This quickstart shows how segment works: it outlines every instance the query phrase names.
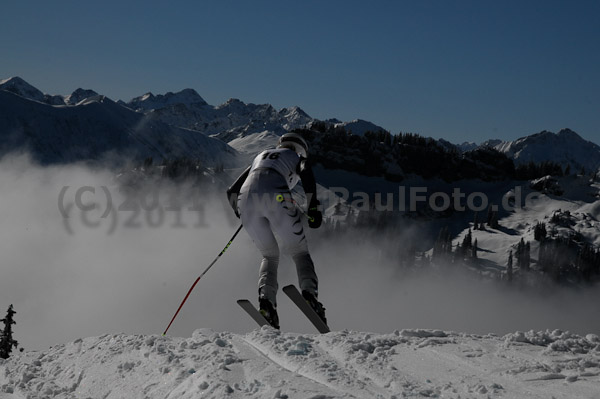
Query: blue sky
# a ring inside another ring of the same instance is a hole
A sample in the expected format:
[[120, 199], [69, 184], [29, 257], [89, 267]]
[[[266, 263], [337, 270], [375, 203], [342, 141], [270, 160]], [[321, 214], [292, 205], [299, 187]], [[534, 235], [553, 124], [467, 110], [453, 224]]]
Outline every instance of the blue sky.
[[77, 0], [4, 2], [0, 27], [0, 78], [20, 76], [46, 93], [67, 94], [79, 87], [91, 88], [114, 99], [128, 100], [149, 90], [156, 94], [191, 87], [215, 106], [233, 97], [246, 102], [270, 103], [279, 108], [297, 104], [314, 118], [367, 119], [395, 133], [412, 132], [456, 142], [481, 141], [490, 138], [512, 139], [544, 130], [556, 131], [568, 126], [587, 139], [600, 143], [600, 1], [428, 1], [412, 2], [390, 1], [112, 1], [92, 2]]

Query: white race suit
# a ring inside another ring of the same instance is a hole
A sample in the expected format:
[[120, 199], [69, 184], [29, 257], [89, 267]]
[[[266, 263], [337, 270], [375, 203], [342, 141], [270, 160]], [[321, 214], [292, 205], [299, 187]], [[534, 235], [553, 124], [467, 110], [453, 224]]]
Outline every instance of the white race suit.
[[290, 190], [301, 180], [310, 206], [316, 206], [316, 186], [313, 174], [306, 160], [289, 148], [278, 148], [264, 151], [256, 157], [251, 165], [228, 190], [228, 195], [239, 193], [237, 204], [242, 224], [263, 256], [259, 274], [259, 296], [264, 296], [276, 306], [276, 295], [278, 288], [277, 275], [280, 252], [276, 234], [284, 250], [290, 254], [296, 266], [300, 289], [318, 296], [318, 280], [309, 251], [300, 212], [293, 201]]

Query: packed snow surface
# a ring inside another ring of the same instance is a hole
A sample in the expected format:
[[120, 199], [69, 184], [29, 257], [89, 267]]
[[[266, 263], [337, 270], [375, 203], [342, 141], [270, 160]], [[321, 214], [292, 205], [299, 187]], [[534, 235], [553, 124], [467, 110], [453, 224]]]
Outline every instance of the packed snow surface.
[[501, 337], [493, 335], [482, 336], [436, 330], [402, 330], [387, 334], [342, 331], [319, 335], [284, 333], [264, 327], [244, 335], [202, 329], [195, 331], [190, 339], [166, 336], [112, 335], [81, 339], [40, 352], [17, 353], [5, 361], [0, 360], [0, 398], [325, 398], [391, 398], [414, 397], [466, 398], [600, 398], [600, 340], [597, 335], [578, 336], [564, 331], [517, 332]]

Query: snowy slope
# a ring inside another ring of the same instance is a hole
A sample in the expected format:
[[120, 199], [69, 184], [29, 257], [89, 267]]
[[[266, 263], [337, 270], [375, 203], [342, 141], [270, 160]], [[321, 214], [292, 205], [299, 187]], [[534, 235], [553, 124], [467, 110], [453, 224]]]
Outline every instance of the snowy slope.
[[[463, 152], [483, 147], [492, 147], [499, 151], [504, 153], [518, 164], [531, 162], [538, 163], [545, 161], [552, 161], [563, 166], [570, 165], [573, 173], [578, 172], [583, 167], [588, 171], [597, 171], [600, 167], [600, 146], [590, 141], [584, 139], [575, 132], [569, 129], [563, 129], [556, 133], [546, 131], [523, 137], [513, 141], [488, 140], [477, 146], [472, 143], [464, 143], [455, 147]], [[447, 146], [451, 144], [442, 139], [441, 143]]]
[[150, 120], [143, 115], [121, 106], [103, 96], [98, 96], [85, 99], [73, 107], [57, 107], [30, 100], [0, 89], [0, 155], [16, 150], [28, 150], [35, 159], [43, 163], [68, 162], [84, 160], [96, 160], [106, 156], [129, 156], [133, 158], [153, 157], [157, 160], [184, 156], [202, 160], [208, 165], [235, 163], [236, 151], [219, 140], [213, 139], [193, 131], [172, 127], [159, 122]]
[[239, 152], [251, 155], [255, 155], [268, 148], [274, 148], [277, 144], [280, 136], [270, 131], [262, 131], [264, 132], [255, 133], [229, 141], [228, 144]]
[[576, 133], [569, 129], [564, 129], [556, 134], [551, 132], [545, 131], [510, 142], [504, 142], [495, 146], [495, 148], [511, 157], [518, 163], [549, 161], [553, 161], [564, 165], [569, 164], [577, 171], [583, 167], [587, 170], [598, 170], [600, 166], [600, 146], [583, 139]]
[[279, 332], [265, 327], [243, 335], [202, 329], [189, 338], [113, 335], [81, 339], [40, 352], [18, 353], [6, 361], [0, 360], [0, 398], [209, 398], [390, 398], [413, 397], [476, 398], [598, 398], [600, 390], [600, 338], [591, 334], [583, 337], [560, 331], [513, 333], [503, 337], [472, 335], [436, 330], [404, 330], [385, 335], [346, 331], [334, 332], [324, 335], [303, 335]]
[[[510, 250], [514, 254], [516, 246], [522, 238], [531, 243], [531, 252], [533, 263], [538, 258], [539, 244], [534, 238], [534, 227], [539, 222], [545, 223], [548, 230], [553, 229], [557, 236], [567, 237], [575, 232], [580, 233], [585, 241], [596, 248], [600, 247], [600, 199], [600, 186], [596, 183], [591, 185], [588, 178], [582, 177], [568, 176], [556, 180], [565, 194], [561, 196], [540, 193], [523, 207], [507, 214], [499, 220], [500, 226], [497, 230], [488, 227], [484, 230], [472, 230], [473, 240], [478, 239], [478, 256], [480, 260], [481, 269], [494, 272], [504, 272]], [[571, 226], [557, 226], [548, 222], [555, 212], [570, 212]], [[469, 227], [462, 231], [453, 241], [454, 245], [460, 244], [472, 226], [472, 222]], [[522, 187], [524, 197], [536, 191], [527, 187]]]

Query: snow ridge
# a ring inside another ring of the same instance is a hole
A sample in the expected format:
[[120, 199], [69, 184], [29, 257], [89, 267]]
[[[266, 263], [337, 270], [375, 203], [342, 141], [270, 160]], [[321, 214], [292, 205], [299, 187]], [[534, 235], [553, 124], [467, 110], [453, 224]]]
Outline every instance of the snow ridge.
[[116, 398], [131, 397], [160, 398], [170, 397], [185, 398], [324, 398], [477, 397], [484, 395], [489, 398], [593, 397], [597, 392], [600, 372], [600, 339], [592, 334], [582, 337], [562, 331], [518, 332], [504, 336], [467, 334], [434, 330], [404, 330], [383, 334], [342, 331], [319, 335], [285, 333], [264, 327], [244, 335], [200, 329], [189, 338], [116, 334], [81, 339], [40, 352], [19, 353], [6, 360], [0, 360], [0, 398], [68, 398], [91, 397]]

